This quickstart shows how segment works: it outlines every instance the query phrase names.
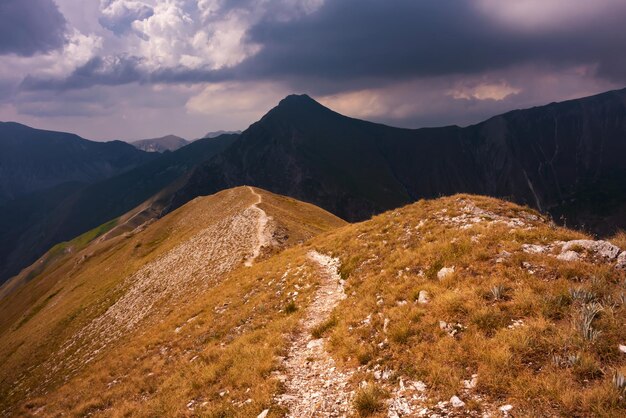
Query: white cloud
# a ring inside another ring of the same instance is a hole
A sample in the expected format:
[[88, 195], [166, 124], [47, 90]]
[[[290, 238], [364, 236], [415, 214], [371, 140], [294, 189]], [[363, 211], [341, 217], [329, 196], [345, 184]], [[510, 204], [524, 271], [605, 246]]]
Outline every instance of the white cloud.
[[122, 33], [130, 28], [132, 22], [144, 20], [153, 14], [153, 8], [148, 4], [142, 1], [132, 0], [101, 0], [101, 13], [100, 24], [116, 33]]
[[35, 76], [58, 77], [64, 77], [70, 75], [76, 68], [85, 64], [99, 52], [102, 46], [102, 38], [93, 34], [84, 34], [73, 28], [67, 36], [67, 41], [62, 49], [46, 54], [29, 57], [7, 56], [0, 60], [0, 78], [4, 80], [20, 80], [26, 74], [30, 74]]
[[456, 99], [460, 99], [469, 100], [473, 99], [480, 100], [491, 100], [500, 101], [512, 95], [520, 93], [521, 89], [513, 87], [503, 81], [496, 83], [481, 83], [469, 86], [462, 83], [458, 86], [447, 91], [446, 94]]

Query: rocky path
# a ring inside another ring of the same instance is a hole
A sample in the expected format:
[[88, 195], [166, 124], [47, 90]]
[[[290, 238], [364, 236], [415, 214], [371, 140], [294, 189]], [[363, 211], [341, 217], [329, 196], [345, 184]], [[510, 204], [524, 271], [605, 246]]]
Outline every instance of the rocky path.
[[[53, 356], [47, 367], [55, 372], [64, 367], [75, 369], [89, 362], [103, 349], [123, 336], [139, 328], [142, 321], [146, 320], [165, 301], [174, 301], [181, 300], [202, 292], [224, 274], [239, 266], [242, 260], [250, 267], [264, 246], [271, 244], [272, 229], [270, 219], [266, 213], [257, 206], [262, 200], [260, 195], [253, 189], [249, 188], [256, 197], [256, 201], [242, 210], [226, 214], [220, 221], [201, 230], [191, 238], [146, 264], [133, 274], [126, 278], [120, 288], [124, 290], [123, 295], [102, 314], [95, 318], [65, 343], [57, 356]], [[57, 357], [62, 357], [65, 361], [58, 361]]]
[[257, 198], [256, 202], [251, 205], [248, 209], [255, 211], [258, 217], [257, 224], [256, 242], [253, 248], [253, 253], [245, 262], [245, 266], [250, 267], [254, 261], [260, 254], [262, 248], [270, 243], [271, 237], [267, 227], [269, 222], [269, 218], [264, 210], [263, 210], [257, 206], [262, 202], [262, 197], [252, 187], [248, 187], [250, 191]]
[[306, 315], [302, 322], [300, 331], [294, 338], [283, 365], [286, 373], [285, 380], [286, 392], [278, 398], [278, 403], [289, 409], [287, 417], [301, 418], [312, 417], [341, 417], [348, 416], [351, 410], [351, 399], [353, 394], [349, 387], [348, 382], [352, 373], [339, 371], [330, 355], [324, 350], [324, 338], [314, 339], [310, 333], [315, 327], [329, 318], [333, 309], [345, 296], [343, 282], [338, 272], [339, 260], [313, 251], [308, 254], [310, 260], [318, 265], [321, 277], [321, 283], [314, 300], [308, 308]]

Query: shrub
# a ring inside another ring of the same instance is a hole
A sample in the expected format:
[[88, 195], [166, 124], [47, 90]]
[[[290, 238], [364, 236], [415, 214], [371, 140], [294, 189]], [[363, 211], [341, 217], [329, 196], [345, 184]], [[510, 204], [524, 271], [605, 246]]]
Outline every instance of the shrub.
[[382, 389], [375, 385], [367, 385], [367, 386], [358, 390], [355, 396], [354, 403], [355, 408], [359, 416], [364, 417], [369, 416], [377, 412], [382, 411], [384, 406], [383, 399], [385, 397], [385, 393]]
[[597, 316], [603, 309], [599, 303], [583, 304], [575, 320], [575, 326], [579, 333], [585, 340], [592, 341], [596, 339], [600, 335], [600, 331], [596, 330], [591, 326]]
[[626, 378], [621, 372], [617, 371], [616, 371], [613, 376], [612, 383], [613, 381], [613, 386], [621, 393], [619, 394], [625, 395], [626, 393]]
[[597, 297], [595, 293], [579, 287], [580, 288], [570, 288], [569, 291], [571, 298], [575, 301], [579, 301], [585, 304], [588, 304], [596, 301]]
[[335, 316], [331, 316], [331, 317], [317, 325], [311, 330], [311, 334], [313, 338], [317, 339], [322, 337], [326, 332], [337, 324], [337, 319]]
[[504, 300], [506, 296], [506, 290], [505, 286], [501, 285], [497, 285], [495, 286], [494, 286], [490, 289], [491, 297], [495, 300], [497, 301]]
[[298, 309], [298, 308], [294, 301], [289, 301], [285, 306], [284, 310], [286, 314], [291, 314], [297, 311]]

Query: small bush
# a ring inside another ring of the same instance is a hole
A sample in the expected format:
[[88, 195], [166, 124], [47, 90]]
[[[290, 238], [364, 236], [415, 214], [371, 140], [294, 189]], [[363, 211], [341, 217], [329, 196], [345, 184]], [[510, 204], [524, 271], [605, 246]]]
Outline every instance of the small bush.
[[505, 299], [506, 297], [506, 290], [505, 286], [501, 285], [496, 285], [498, 286], [493, 286], [490, 290], [491, 297], [496, 301], [500, 301]]
[[290, 301], [285, 305], [284, 312], [288, 314], [290, 314], [295, 313], [298, 309], [298, 308], [294, 301]]
[[592, 341], [596, 339], [600, 335], [600, 331], [596, 330], [591, 326], [597, 316], [603, 309], [599, 303], [594, 303], [588, 304], [584, 304], [581, 308], [575, 320], [575, 326], [579, 333], [585, 340]]
[[574, 375], [578, 381], [582, 383], [587, 382], [591, 380], [599, 378], [602, 376], [602, 372], [598, 362], [591, 356], [587, 354], [583, 354], [577, 361], [573, 366], [572, 370]]
[[312, 337], [316, 339], [321, 338], [326, 332], [337, 324], [337, 319], [335, 316], [331, 316], [331, 317], [314, 327], [311, 332]]
[[362, 349], [364, 350], [360, 350], [357, 354], [357, 359], [360, 365], [365, 365], [369, 363], [372, 360], [373, 356], [372, 352], [369, 350]]
[[384, 406], [383, 400], [385, 396], [385, 392], [377, 386], [373, 385], [369, 385], [358, 390], [355, 396], [354, 403], [355, 408], [359, 416], [366, 417], [383, 410]]
[[569, 291], [571, 298], [575, 301], [579, 301], [585, 304], [591, 303], [597, 300], [596, 294], [592, 292], [582, 288], [570, 288]]
[[555, 354], [553, 357], [553, 362], [556, 366], [561, 367], [569, 368], [574, 366], [579, 363], [580, 359], [580, 354], [573, 354], [563, 355], [563, 356]]
[[413, 332], [410, 326], [404, 323], [400, 323], [392, 327], [389, 332], [390, 338], [395, 342], [399, 344], [403, 344], [407, 343]]
[[621, 372], [617, 371], [614, 374], [612, 379], [613, 385], [618, 391], [621, 395], [626, 395], [626, 378]]
[[564, 318], [569, 310], [572, 300], [570, 296], [565, 294], [561, 294], [554, 296], [547, 296], [543, 297], [541, 309], [542, 309], [542, 314], [547, 318], [554, 320], [560, 320]]
[[438, 259], [432, 263], [428, 268], [425, 273], [425, 275], [428, 279], [433, 280], [437, 279], [437, 275], [440, 270], [444, 267], [444, 264], [442, 259]]

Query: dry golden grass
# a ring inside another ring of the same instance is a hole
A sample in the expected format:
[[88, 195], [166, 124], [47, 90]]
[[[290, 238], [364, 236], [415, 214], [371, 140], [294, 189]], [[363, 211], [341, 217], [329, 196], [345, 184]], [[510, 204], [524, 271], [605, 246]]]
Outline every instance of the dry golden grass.
[[[332, 353], [347, 366], [354, 367], [365, 364], [393, 370], [404, 377], [423, 381], [429, 386], [429, 397], [445, 400], [462, 391], [463, 381], [478, 373], [477, 393], [485, 399], [485, 404], [514, 404], [516, 415], [527, 416], [621, 416], [626, 403], [611, 384], [613, 371], [624, 369], [626, 356], [617, 349], [626, 342], [625, 307], [621, 298], [626, 291], [624, 274], [608, 263], [566, 262], [558, 260], [550, 254], [528, 254], [520, 250], [523, 243], [540, 244], [584, 238], [583, 234], [551, 226], [543, 221], [533, 221], [534, 228], [528, 230], [496, 224], [488, 227], [481, 223], [467, 229], [445, 226], [436, 214], [447, 208], [447, 217], [458, 216], [458, 199], [472, 199], [481, 209], [517, 218], [521, 211], [533, 212], [508, 203], [481, 197], [457, 196], [433, 201], [425, 201], [375, 217], [371, 221], [346, 227], [314, 239], [311, 244], [342, 259], [348, 297], [334, 313], [338, 320], [330, 335]], [[570, 289], [579, 287], [589, 290], [606, 305], [592, 325], [602, 333], [593, 342], [583, 339], [574, 325], [581, 304], [570, 297]], [[578, 354], [579, 360], [572, 367], [554, 364], [554, 355]], [[439, 321], [461, 325], [465, 328], [453, 338], [440, 328]], [[455, 272], [443, 280], [436, 278], [440, 268], [455, 266]], [[430, 293], [430, 303], [423, 305], [416, 303], [420, 289]], [[495, 262], [504, 250], [511, 254], [500, 263]], [[514, 327], [514, 320], [524, 321], [522, 326]], [[388, 319], [388, 330], [383, 332], [384, 319]], [[494, 287], [498, 287], [499, 298], [493, 297]], [[362, 324], [371, 315], [371, 326]]]
[[[354, 376], [354, 388], [364, 379], [373, 387], [372, 369], [394, 371], [389, 384], [396, 384], [399, 377], [426, 382], [429, 407], [460, 393], [464, 381], [477, 373], [476, 399], [465, 399], [467, 408], [479, 413], [510, 402], [515, 416], [623, 416], [626, 401], [612, 381], [615, 371], [626, 373], [626, 356], [616, 348], [626, 342], [626, 308], [620, 298], [626, 290], [625, 275], [608, 263], [558, 261], [552, 254], [529, 254], [522, 251], [522, 244], [544, 244], [586, 237], [582, 234], [550, 225], [531, 210], [493, 199], [463, 195], [417, 203], [376, 217], [366, 222], [340, 227], [342, 222], [310, 206], [264, 193], [261, 207], [281, 225], [285, 250], [270, 250], [250, 268], [239, 268], [227, 274], [207, 291], [178, 304], [160, 306], [161, 318], [108, 348], [74, 375], [61, 376], [39, 387], [48, 391], [37, 396], [18, 393], [8, 396], [9, 388], [2, 382], [1, 407], [26, 416], [38, 410], [44, 415], [250, 417], [269, 407], [271, 417], [283, 416], [273, 397], [283, 390], [279, 380], [272, 378], [289, 346], [289, 337], [305, 314], [318, 283], [316, 271], [306, 256], [311, 249], [340, 258], [348, 297], [340, 303], [331, 318], [312, 332], [329, 338], [327, 346], [340, 367], [361, 368]], [[30, 282], [25, 288], [53, 282], [30, 307], [13, 310], [1, 331], [0, 358], [5, 365], [1, 376], [5, 383], [28, 367], [42, 362], [48, 353], [119, 296], [109, 294], [124, 277], [193, 234], [194, 216], [205, 222], [207, 200], [198, 199], [132, 237], [117, 237], [87, 249], [95, 253], [78, 267], [68, 262]], [[527, 229], [483, 222], [466, 229], [445, 224], [441, 218], [460, 215], [459, 199], [473, 200], [482, 209], [507, 217], [535, 216]], [[592, 324], [601, 333], [593, 340], [584, 339], [575, 323], [584, 303], [574, 290], [584, 289], [605, 306]], [[356, 413], [386, 415], [379, 410], [389, 392], [357, 392]], [[462, 325], [454, 338], [440, 328], [440, 321]], [[212, 210], [216, 216], [238, 204], [235, 198]], [[436, 275], [442, 267], [453, 267], [455, 272], [441, 280]], [[429, 293], [430, 303], [415, 303], [421, 290]], [[21, 327], [16, 327], [31, 309], [37, 310]], [[21, 305], [3, 301], [2, 310]], [[33, 375], [31, 385], [41, 376]]]
[[[264, 339], [251, 332], [228, 348], [220, 346], [235, 338], [232, 332], [242, 326], [247, 331], [249, 312], [243, 308], [231, 316], [212, 311], [231, 299], [241, 301], [242, 296], [256, 294], [255, 268], [241, 270], [242, 279], [225, 280], [226, 285], [210, 291], [212, 299], [193, 304], [207, 295], [191, 292], [185, 300], [163, 302], [153, 309], [159, 313], [158, 321], [147, 321], [146, 329], [139, 329], [99, 354], [97, 360], [75, 370], [65, 367], [51, 374], [46, 362], [51, 353], [57, 353], [70, 337], [113, 305], [125, 291], [123, 280], [137, 270], [193, 236], [198, 230], [222, 219], [225, 215], [240, 212], [254, 202], [255, 198], [247, 188], [236, 188], [209, 197], [196, 199], [168, 216], [135, 233], [117, 236], [103, 242], [94, 241], [79, 252], [68, 253], [40, 274], [2, 300], [0, 308], [3, 314], [0, 324], [0, 359], [3, 365], [0, 387], [0, 407], [6, 410], [20, 404], [25, 414], [39, 408], [33, 396], [57, 388], [70, 378], [70, 383], [64, 385], [71, 389], [54, 402], [46, 401], [46, 414], [66, 410], [81, 415], [108, 408], [114, 395], [126, 386], [110, 382], [128, 373], [129, 364], [139, 364], [137, 359], [146, 357], [141, 369], [133, 369], [134, 377], [122, 380], [133, 390], [140, 389], [139, 395], [125, 392], [116, 399], [123, 408], [136, 409], [136, 404], [147, 405], [144, 398], [161, 384], [170, 385], [177, 374], [198, 372], [201, 376], [194, 386], [200, 387], [232, 366], [235, 361], [241, 368], [236, 373], [248, 378], [248, 371], [273, 364], [277, 341], [268, 342], [267, 362], [262, 362], [262, 349], [250, 342]], [[263, 197], [262, 207], [275, 222], [276, 244], [268, 254], [306, 240], [316, 234], [345, 224], [340, 219], [311, 205], [259, 191]], [[184, 348], [176, 352], [176, 356], [185, 366], [163, 374], [164, 382], [139, 370], [159, 369], [170, 363], [169, 358], [157, 360], [162, 354], [159, 350], [149, 356], [150, 350], [174, 344], [178, 335], [172, 331], [196, 315], [198, 319], [190, 324], [211, 324], [213, 331], [202, 328], [196, 342], [213, 341], [216, 346], [208, 354], [207, 361], [213, 367], [203, 367], [204, 361], [188, 365], [189, 358], [178, 357], [185, 353]], [[170, 391], [158, 403], [171, 403], [184, 412], [191, 397], [179, 406], [178, 401], [188, 393], [182, 388]], [[281, 311], [290, 301], [272, 301], [271, 312], [288, 322], [292, 316]], [[277, 317], [260, 325], [270, 330], [283, 324]], [[211, 306], [208, 318], [201, 318], [207, 307]], [[151, 402], [148, 410], [161, 408]], [[274, 333], [272, 338], [282, 338], [282, 333]], [[167, 325], [164, 329], [160, 322], [162, 316]], [[232, 353], [232, 357], [224, 358], [224, 352]], [[258, 307], [264, 313], [268, 308], [263, 305]]]
[[614, 244], [621, 248], [621, 249], [626, 251], [626, 231], [619, 231], [610, 238], [609, 240]]

